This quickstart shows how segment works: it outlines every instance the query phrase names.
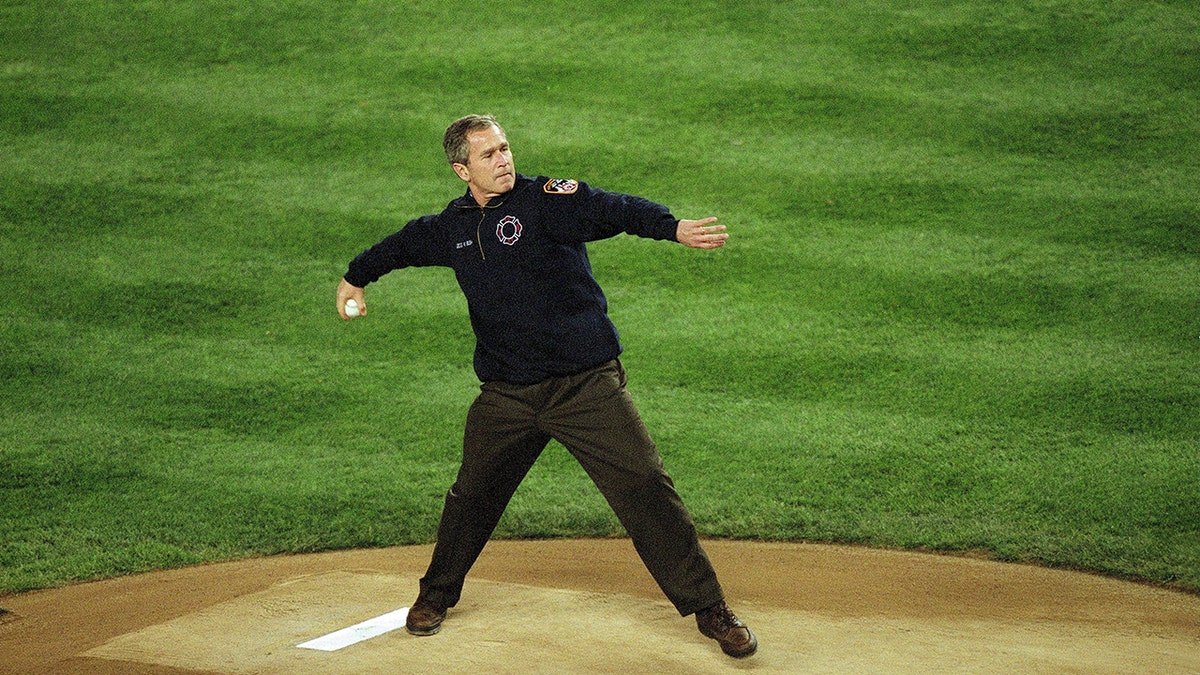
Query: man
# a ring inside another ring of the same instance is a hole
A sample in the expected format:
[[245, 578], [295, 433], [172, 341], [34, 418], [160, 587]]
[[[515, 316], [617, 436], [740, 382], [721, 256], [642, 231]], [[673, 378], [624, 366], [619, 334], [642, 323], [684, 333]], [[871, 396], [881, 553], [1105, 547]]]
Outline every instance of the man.
[[367, 314], [363, 288], [393, 270], [411, 266], [451, 267], [466, 298], [476, 341], [474, 368], [482, 383], [480, 393], [467, 413], [460, 470], [447, 495], [432, 559], [405, 628], [415, 636], [438, 633], [448, 609], [458, 602], [466, 575], [487, 542], [515, 490], [551, 438], [560, 441], [582, 465], [615, 512], [649, 571], [682, 616], [695, 614], [699, 630], [734, 658], [752, 655], [758, 647], [754, 634], [728, 607], [710, 562], [698, 540], [696, 530], [628, 394], [617, 333], [607, 314], [607, 302], [592, 273], [584, 243], [625, 233], [707, 249], [723, 246], [728, 236], [715, 219], [678, 220], [664, 206], [633, 196], [602, 191], [573, 180], [527, 177], [516, 173], [506, 134], [491, 115], [470, 115], [452, 123], [442, 140], [450, 164], [468, 190], [439, 214], [420, 217], [354, 258], [337, 291], [337, 311], [347, 321], [346, 302], [356, 300], [360, 317]]

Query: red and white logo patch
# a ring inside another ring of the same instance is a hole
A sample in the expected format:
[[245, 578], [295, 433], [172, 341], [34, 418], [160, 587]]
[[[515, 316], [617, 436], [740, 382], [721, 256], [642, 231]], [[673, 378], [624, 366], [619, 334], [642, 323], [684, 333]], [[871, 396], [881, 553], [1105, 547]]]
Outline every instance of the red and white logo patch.
[[544, 192], [552, 194], [573, 194], [578, 190], [579, 184], [576, 180], [570, 179], [549, 179], [544, 186]]
[[522, 226], [519, 220], [514, 216], [509, 215], [502, 218], [497, 225], [496, 233], [501, 243], [511, 246], [519, 240], [522, 232]]

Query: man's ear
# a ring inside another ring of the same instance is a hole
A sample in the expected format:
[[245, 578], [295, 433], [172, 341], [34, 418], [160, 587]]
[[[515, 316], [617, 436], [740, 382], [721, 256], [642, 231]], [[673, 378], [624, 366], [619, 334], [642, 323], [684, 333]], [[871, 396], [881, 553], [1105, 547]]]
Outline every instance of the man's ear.
[[466, 165], [459, 163], [453, 163], [452, 166], [456, 174], [465, 182], [470, 182], [470, 171]]

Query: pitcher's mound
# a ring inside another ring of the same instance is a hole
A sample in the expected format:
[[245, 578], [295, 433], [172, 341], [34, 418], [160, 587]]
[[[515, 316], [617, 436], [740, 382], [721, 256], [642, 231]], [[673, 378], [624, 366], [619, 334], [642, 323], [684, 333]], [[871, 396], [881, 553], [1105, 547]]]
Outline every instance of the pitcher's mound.
[[745, 671], [768, 673], [934, 673], [938, 672], [1057, 673], [1200, 673], [1200, 597], [1090, 575], [962, 558], [834, 546], [705, 541], [733, 608], [759, 635], [760, 653], [746, 660], [731, 660], [665, 601], [626, 540], [491, 541], [438, 635], [415, 639], [394, 620], [412, 602], [432, 548], [428, 546], [268, 558], [175, 570], [0, 598], [0, 673], [334, 673], [719, 673]]

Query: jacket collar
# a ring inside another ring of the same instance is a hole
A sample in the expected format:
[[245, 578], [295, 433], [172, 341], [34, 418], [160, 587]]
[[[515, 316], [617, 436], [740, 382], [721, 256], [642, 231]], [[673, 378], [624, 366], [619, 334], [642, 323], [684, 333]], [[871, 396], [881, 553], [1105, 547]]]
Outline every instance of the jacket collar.
[[[510, 198], [526, 188], [535, 181], [533, 179], [518, 173], [513, 188], [504, 194], [498, 195], [489, 200], [484, 208], [497, 208], [501, 206]], [[469, 188], [465, 194], [452, 202], [455, 207], [469, 209], [480, 208]]]

